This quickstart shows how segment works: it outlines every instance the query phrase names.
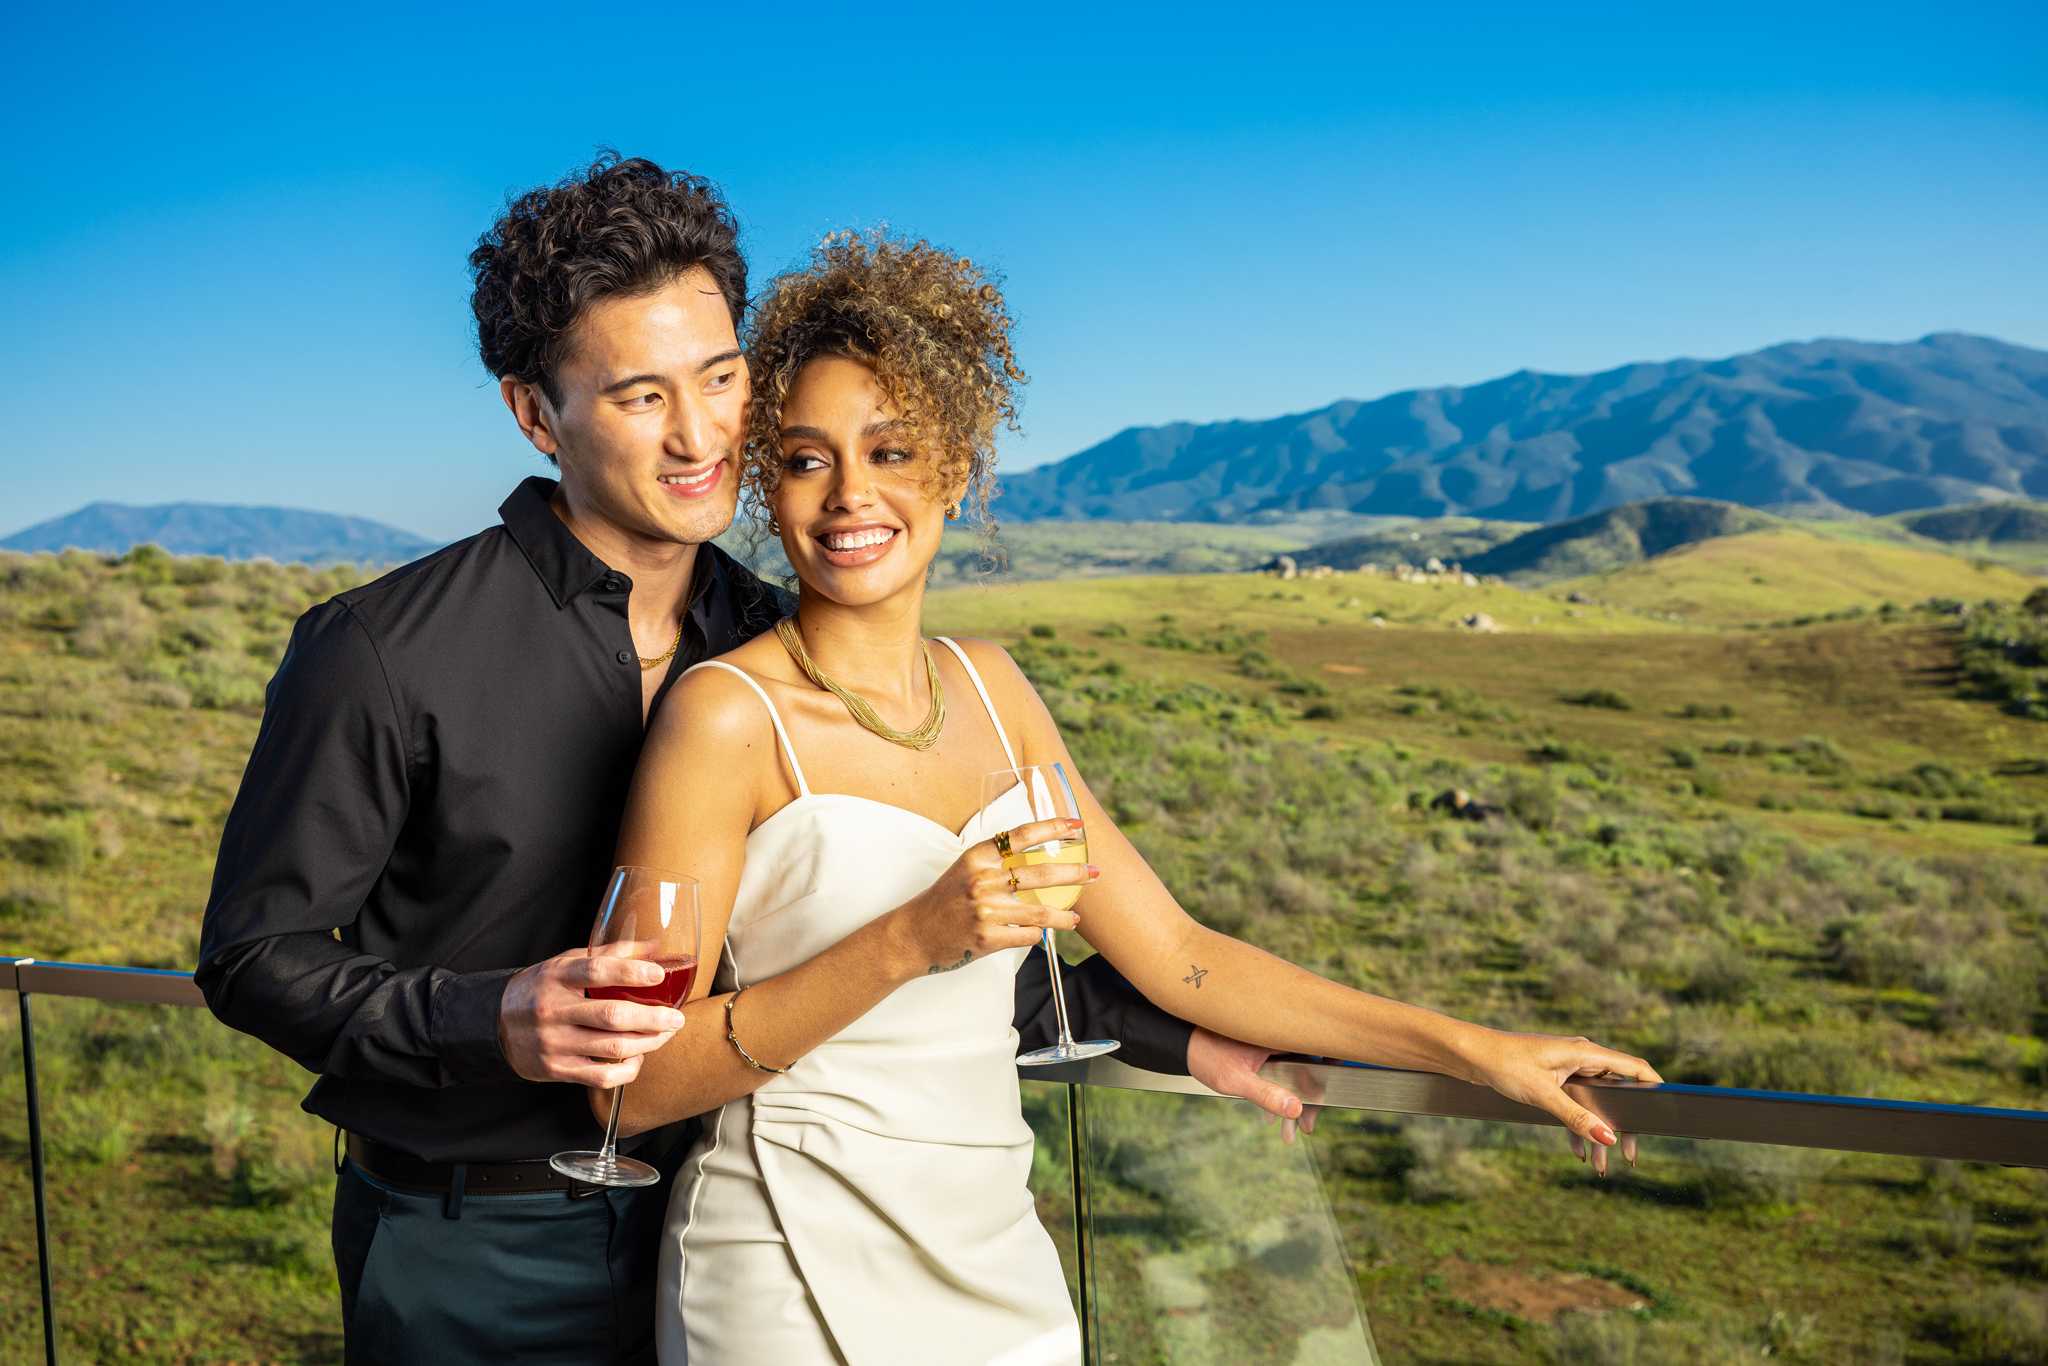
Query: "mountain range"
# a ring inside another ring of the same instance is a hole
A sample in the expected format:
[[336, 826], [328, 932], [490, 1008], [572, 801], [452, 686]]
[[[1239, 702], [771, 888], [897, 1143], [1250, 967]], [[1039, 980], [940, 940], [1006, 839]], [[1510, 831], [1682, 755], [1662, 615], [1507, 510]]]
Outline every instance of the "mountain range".
[[1725, 359], [1638, 363], [1579, 377], [1523, 371], [1472, 386], [1418, 389], [1277, 418], [1131, 428], [1064, 460], [1007, 478], [996, 510], [1006, 518], [1230, 521], [1314, 509], [1430, 517], [1458, 515], [1550, 524], [1645, 499], [1682, 495], [1789, 512], [1885, 514], [2000, 498], [2048, 495], [2048, 353], [1965, 333], [1937, 333], [1906, 344], [1827, 340], [1784, 344]]
[[410, 560], [437, 548], [438, 543], [369, 519], [299, 509], [194, 503], [137, 506], [98, 501], [65, 516], [45, 521], [0, 540], [0, 549], [18, 551], [59, 551], [69, 548], [119, 554], [138, 544], [153, 543], [175, 554], [211, 555], [229, 559], [266, 558], [282, 562], [388, 564]]

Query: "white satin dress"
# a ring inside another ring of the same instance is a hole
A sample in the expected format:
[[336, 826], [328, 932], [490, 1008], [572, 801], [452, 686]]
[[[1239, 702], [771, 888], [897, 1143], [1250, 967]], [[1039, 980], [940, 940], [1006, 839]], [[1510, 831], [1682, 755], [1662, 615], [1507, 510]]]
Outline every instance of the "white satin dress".
[[[907, 984], [756, 1091], [706, 1116], [706, 1135], [682, 1166], [672, 1189], [661, 1256], [658, 1343], [664, 1366], [808, 1366], [813, 1363], [1039, 1366], [1080, 1361], [1080, 1334], [1055, 1248], [1037, 1217], [1028, 1185], [1034, 1138], [1021, 1113], [1013, 1020], [1015, 976], [1028, 950], [1018, 947]], [[811, 791], [772, 700], [742, 669], [712, 661], [745, 679], [767, 707], [799, 795], [752, 831], [714, 988], [725, 992], [790, 970], [931, 885], [969, 845], [1031, 819], [1021, 788], [1003, 796], [955, 833], [912, 811], [869, 798]], [[1012, 766], [1017, 759], [973, 664], [952, 640], [938, 638], [966, 667]]]

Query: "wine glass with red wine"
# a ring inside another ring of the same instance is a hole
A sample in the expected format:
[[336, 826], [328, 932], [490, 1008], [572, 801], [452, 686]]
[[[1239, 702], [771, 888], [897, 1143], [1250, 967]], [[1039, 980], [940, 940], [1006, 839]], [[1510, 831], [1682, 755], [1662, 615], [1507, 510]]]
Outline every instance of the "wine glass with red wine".
[[[695, 879], [653, 868], [624, 866], [615, 869], [590, 938], [590, 955], [631, 957], [654, 962], [666, 969], [664, 979], [656, 984], [588, 988], [585, 996], [595, 999], [618, 999], [678, 1009], [688, 997], [697, 975], [700, 928], [699, 885]], [[549, 1161], [554, 1170], [575, 1180], [600, 1186], [637, 1187], [658, 1183], [661, 1173], [644, 1162], [616, 1154], [622, 1088], [613, 1088], [610, 1097], [610, 1112], [601, 1149], [558, 1152]]]

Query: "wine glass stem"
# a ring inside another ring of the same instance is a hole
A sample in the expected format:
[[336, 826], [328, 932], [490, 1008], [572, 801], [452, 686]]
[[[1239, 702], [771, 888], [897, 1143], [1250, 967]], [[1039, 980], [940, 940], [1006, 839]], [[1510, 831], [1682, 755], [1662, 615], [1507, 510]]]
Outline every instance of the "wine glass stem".
[[614, 1087], [610, 1094], [610, 1110], [599, 1159], [601, 1165], [607, 1168], [616, 1165], [616, 1144], [621, 1112], [622, 1087]]
[[1058, 1029], [1059, 1045], [1063, 1050], [1071, 1048], [1073, 1042], [1063, 990], [1060, 959], [1055, 949], [1052, 931], [1048, 929], [1042, 931], [1043, 946], [1047, 957]]

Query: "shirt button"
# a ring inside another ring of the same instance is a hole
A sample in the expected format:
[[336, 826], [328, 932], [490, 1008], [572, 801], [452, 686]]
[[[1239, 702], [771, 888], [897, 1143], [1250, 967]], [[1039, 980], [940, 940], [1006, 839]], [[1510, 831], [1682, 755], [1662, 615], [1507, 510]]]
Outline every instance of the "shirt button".
[[602, 589], [608, 593], [617, 593], [623, 591], [626, 585], [621, 579], [615, 576], [608, 576], [602, 582]]
[[628, 650], [622, 649], [617, 652], [615, 657], [621, 665], [635, 663], [635, 657], [634, 653]]

